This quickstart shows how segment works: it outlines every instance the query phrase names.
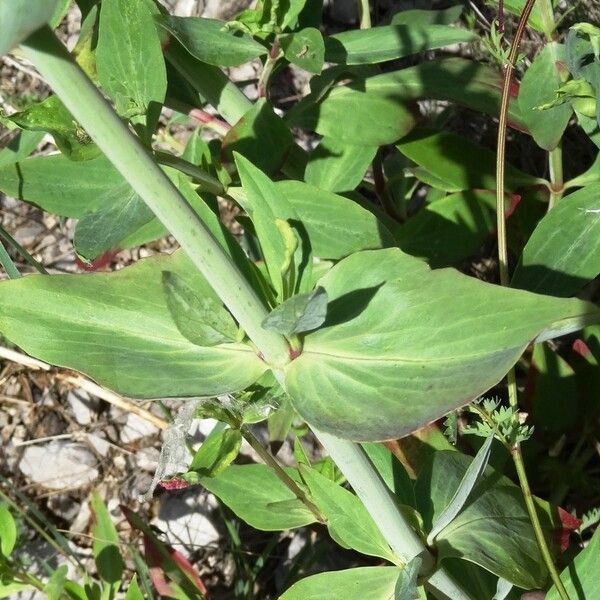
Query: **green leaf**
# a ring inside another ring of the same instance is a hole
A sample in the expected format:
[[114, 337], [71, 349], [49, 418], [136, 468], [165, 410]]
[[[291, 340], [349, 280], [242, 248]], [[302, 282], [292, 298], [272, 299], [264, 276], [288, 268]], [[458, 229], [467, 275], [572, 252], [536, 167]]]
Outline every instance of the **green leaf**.
[[425, 258], [432, 268], [454, 265], [474, 254], [478, 251], [493, 229], [496, 221], [485, 203], [486, 196], [493, 200], [493, 192], [472, 190], [455, 193], [427, 205], [402, 225], [398, 226], [395, 232], [399, 247], [405, 252], [414, 256]]
[[340, 598], [367, 600], [380, 600], [393, 598], [396, 583], [402, 571], [395, 567], [362, 567], [332, 572], [326, 572], [304, 578], [289, 588], [284, 594], [280, 596], [279, 600], [323, 600], [327, 598], [332, 598], [332, 591], [335, 590], [335, 595]]
[[[268, 466], [260, 464], [231, 465], [215, 477], [202, 477], [199, 482], [222, 501], [239, 517], [254, 528], [266, 531], [277, 531], [305, 526], [315, 521], [314, 515], [277, 477]], [[300, 484], [300, 478], [295, 469], [285, 469], [287, 474]], [[286, 501], [285, 510], [278, 509], [276, 505]]]
[[224, 344], [210, 348], [198, 347], [182, 336], [172, 319], [162, 285], [162, 271], [171, 271], [183, 278], [188, 285], [200, 295], [217, 297], [183, 252], [142, 260], [118, 272], [76, 275], [32, 276], [0, 283], [0, 330], [6, 337], [32, 355], [51, 363], [84, 372], [102, 384], [130, 396], [152, 398], [170, 396], [209, 396], [241, 390], [257, 380], [267, 367], [247, 344]]
[[421, 594], [417, 581], [423, 560], [418, 556], [416, 556], [407, 564], [401, 572], [395, 587], [394, 598], [396, 600], [419, 600], [426, 596]]
[[[543, 22], [541, 16], [539, 5], [535, 4], [534, 5], [527, 23], [528, 26], [533, 28], [540, 32], [544, 32]], [[525, 7], [526, 0], [505, 0], [503, 4], [504, 10], [518, 17], [520, 17]], [[499, 0], [491, 0], [492, 3], [497, 6], [499, 4]]]
[[324, 137], [316, 149], [310, 153], [304, 176], [305, 182], [323, 190], [334, 192], [344, 192], [354, 190], [362, 181], [377, 151], [377, 146], [361, 145], [352, 145], [341, 142], [336, 137]]
[[547, 151], [554, 149], [560, 141], [573, 112], [570, 104], [566, 103], [544, 110], [539, 110], [540, 106], [553, 100], [557, 90], [568, 76], [568, 72], [565, 62], [565, 45], [554, 42], [548, 42], [525, 73], [520, 86], [518, 100], [522, 117], [536, 143]]
[[325, 320], [327, 309], [327, 294], [323, 288], [317, 287], [313, 292], [294, 295], [273, 309], [262, 323], [263, 328], [275, 331], [285, 336], [314, 330], [321, 326]]
[[62, 155], [34, 157], [0, 169], [0, 190], [9, 195], [36, 205], [46, 211], [62, 216], [79, 218], [89, 212], [103, 208], [114, 199], [122, 197], [129, 186], [108, 160], [103, 156], [87, 161], [74, 162]]
[[23, 129], [31, 131], [45, 131], [52, 135], [59, 150], [72, 160], [88, 160], [99, 155], [100, 151], [85, 131], [74, 119], [57, 96], [51, 96], [42, 102], [34, 104], [25, 110], [14, 114], [7, 118]]
[[135, 574], [127, 587], [127, 591], [125, 596], [125, 600], [145, 600], [144, 596], [137, 582], [137, 574]]
[[0, 21], [2, 25], [0, 29], [0, 56], [4, 55], [35, 31], [50, 21], [62, 0], [0, 0]]
[[186, 475], [193, 475], [195, 481], [202, 477], [213, 477], [217, 476], [227, 468], [235, 459], [238, 456], [242, 441], [242, 436], [238, 429], [225, 428], [221, 430], [213, 431], [202, 444], [200, 448], [195, 454], [189, 469], [192, 473]]
[[297, 32], [285, 35], [280, 37], [280, 43], [286, 59], [291, 63], [311, 73], [320, 73], [323, 67], [325, 56], [325, 44], [321, 32], [315, 28], [309, 27]]
[[450, 499], [448, 503], [435, 519], [427, 538], [427, 544], [432, 547], [437, 536], [455, 519], [466, 504], [476, 484], [480, 479], [487, 466], [490, 457], [494, 434], [488, 436], [486, 440], [476, 454], [459, 483], [454, 494]]
[[394, 14], [391, 20], [391, 25], [410, 25], [416, 27], [422, 27], [428, 25], [450, 25], [458, 21], [464, 9], [464, 5], [456, 5], [440, 10], [423, 10], [417, 9], [407, 10], [403, 10]]
[[14, 549], [17, 539], [17, 530], [16, 525], [11, 513], [4, 504], [0, 504], [0, 552], [2, 556], [9, 557]]
[[[457, 517], [436, 537], [436, 551], [440, 560], [450, 557], [460, 558], [474, 563], [522, 588], [529, 589], [544, 586], [547, 574], [528, 515], [521, 489], [507, 478], [488, 467], [473, 491], [468, 503]], [[427, 527], [431, 525], [445, 509], [472, 462], [472, 458], [457, 452], [441, 451], [433, 454], [431, 464], [424, 467], [418, 476], [415, 488], [418, 505]]]
[[[375, 215], [349, 199], [301, 182], [288, 180], [275, 183], [276, 189], [287, 201], [306, 229], [314, 255], [326, 259], [339, 259], [360, 250], [378, 248], [395, 245], [394, 237]], [[281, 218], [294, 219], [293, 215], [282, 211]]]
[[228, 132], [224, 138], [222, 144], [223, 156], [231, 162], [234, 153], [239, 153], [263, 171], [269, 173], [275, 173], [282, 165], [294, 141], [291, 133], [280, 117], [275, 114], [271, 105], [264, 98], [258, 100]]
[[29, 584], [15, 583], [10, 582], [5, 584], [0, 579], [0, 598], [5, 598], [14, 599], [16, 594], [23, 591], [33, 589]]
[[167, 304], [171, 315], [181, 334], [193, 343], [199, 346], [213, 346], [229, 342], [235, 342], [238, 334], [238, 328], [233, 318], [223, 305], [211, 295], [205, 296], [198, 295], [195, 290], [189, 287], [183, 278], [169, 271], [163, 271], [162, 278]]
[[111, 190], [114, 195], [106, 206], [96, 211], [84, 215], [77, 224], [73, 241], [77, 253], [86, 260], [91, 261], [112, 249], [118, 248], [121, 242], [153, 220], [154, 215], [142, 199], [124, 182], [117, 194], [115, 189]]
[[62, 565], [54, 570], [44, 588], [43, 592], [48, 600], [60, 600], [63, 596], [65, 585], [67, 581], [68, 570], [66, 565]]
[[328, 317], [323, 327], [305, 337], [302, 354], [287, 366], [286, 385], [295, 407], [307, 422], [338, 436], [355, 440], [372, 441], [401, 437], [425, 425], [482, 394], [501, 379], [533, 338], [545, 339], [573, 331], [588, 321], [598, 321], [600, 312], [595, 306], [578, 300], [547, 297], [494, 286], [450, 270], [430, 271], [424, 262], [404, 254], [398, 249], [358, 252], [338, 263], [319, 282], [329, 295]]
[[[597, 528], [592, 538], [586, 547], [578, 554], [570, 565], [565, 568], [560, 577], [570, 598], [577, 599], [592, 599], [600, 597], [600, 574], [598, 568], [598, 558], [600, 555], [600, 528]], [[546, 600], [559, 600], [561, 596], [553, 585], [546, 596]]]
[[[419, 129], [412, 132], [395, 145], [399, 151], [436, 178], [448, 184], [442, 189], [450, 191], [473, 190], [496, 190], [496, 163], [495, 152], [472, 142], [462, 136], [450, 132], [426, 129]], [[506, 165], [506, 187], [511, 191], [523, 186], [539, 185], [539, 179], [521, 171], [510, 165]]]
[[[421, 63], [413, 67], [369, 77], [354, 79], [350, 84], [336, 87], [324, 95], [323, 90], [315, 91], [294, 106], [286, 117], [288, 124], [315, 131], [323, 135], [329, 135], [351, 144], [381, 145], [395, 142], [414, 127], [414, 117], [402, 103], [424, 98], [453, 101], [475, 110], [494, 116], [498, 114], [502, 81], [500, 72], [488, 66], [465, 59], [452, 57], [437, 59]], [[509, 126], [526, 131], [516, 101], [509, 103]]]
[[511, 286], [536, 292], [566, 297], [572, 295], [597, 276], [600, 270], [600, 184], [593, 184], [568, 195], [543, 217], [526, 244], [520, 261], [513, 276]]
[[326, 517], [328, 530], [332, 538], [344, 548], [351, 548], [363, 554], [380, 557], [391, 562], [396, 562], [395, 556], [367, 510], [361, 501], [357, 496], [321, 474], [314, 469], [300, 464], [300, 472], [310, 491], [312, 498], [319, 509]]
[[0, 169], [18, 162], [28, 157], [37, 147], [44, 137], [44, 132], [35, 132], [23, 131], [10, 141], [8, 145], [0, 149]]
[[412, 25], [400, 25], [395, 24], [367, 29], [356, 29], [335, 34], [325, 39], [325, 59], [330, 62], [352, 65], [361, 64], [373, 64], [397, 59], [414, 54], [454, 44], [471, 41], [477, 37], [473, 32], [458, 28], [445, 25], [430, 25], [423, 27], [416, 27]]
[[[114, 101], [118, 112], [127, 117], [146, 115], [154, 103], [161, 105], [164, 100], [167, 86], [166, 69], [159, 37], [153, 17], [158, 13], [158, 7], [150, 0], [103, 0], [101, 7], [98, 40], [96, 52], [96, 62], [99, 81], [102, 87]], [[152, 119], [148, 116], [147, 122], [151, 131], [154, 125], [153, 118], [158, 118], [158, 111], [153, 111]]]
[[91, 506], [93, 517], [93, 524], [92, 533], [94, 537], [93, 546], [93, 554], [98, 573], [103, 582], [110, 586], [113, 595], [119, 590], [125, 566], [119, 548], [119, 539], [117, 531], [106, 506], [98, 493], [92, 493]]
[[159, 16], [157, 22], [175, 36], [188, 52], [201, 61], [215, 66], [228, 67], [240, 65], [267, 53], [267, 49], [247, 35], [240, 35], [225, 28], [226, 22], [211, 19], [188, 17]]

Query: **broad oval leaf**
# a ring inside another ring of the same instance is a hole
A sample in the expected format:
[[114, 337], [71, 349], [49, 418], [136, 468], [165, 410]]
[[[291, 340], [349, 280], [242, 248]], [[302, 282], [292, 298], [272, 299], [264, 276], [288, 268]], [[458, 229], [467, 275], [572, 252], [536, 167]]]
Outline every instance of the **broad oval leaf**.
[[0, 554], [7, 559], [11, 554], [15, 546], [17, 539], [17, 529], [14, 519], [7, 506], [3, 504], [0, 504]]
[[327, 294], [323, 288], [317, 287], [313, 292], [295, 295], [274, 308], [264, 320], [262, 324], [263, 328], [275, 331], [286, 336], [313, 330], [321, 326], [325, 320], [327, 307]]
[[371, 64], [393, 60], [428, 50], [434, 49], [453, 44], [472, 41], [477, 36], [472, 32], [458, 28], [445, 25], [430, 25], [423, 27], [396, 24], [366, 29], [357, 29], [335, 34], [325, 39], [325, 59], [330, 62], [352, 65], [361, 64]]
[[[199, 482], [222, 501], [239, 517], [254, 528], [266, 531], [277, 531], [305, 526], [315, 521], [315, 516], [278, 478], [268, 466], [261, 464], [231, 465], [215, 477], [200, 477]], [[300, 484], [300, 478], [296, 470], [285, 468], [287, 474]], [[282, 505], [283, 510], [279, 510], [278, 505]]]
[[35, 150], [44, 137], [44, 133], [36, 131], [21, 131], [18, 135], [11, 140], [8, 144], [0, 150], [0, 169], [25, 159]]
[[[118, 112], [127, 117], [147, 114], [150, 108], [155, 108], [164, 102], [167, 85], [166, 67], [162, 52], [161, 43], [154, 20], [154, 15], [158, 14], [158, 7], [150, 0], [103, 0], [100, 11], [100, 19], [96, 57], [96, 64], [99, 81], [104, 90], [113, 98]], [[159, 112], [155, 109], [148, 121], [152, 128]]]
[[396, 25], [409, 25], [417, 27], [421, 27], [429, 25], [450, 25], [458, 21], [464, 9], [464, 5], [460, 4], [439, 10], [432, 10], [412, 9], [399, 11], [392, 16], [391, 24]]
[[565, 52], [564, 45], [549, 41], [543, 48], [525, 73], [520, 86], [518, 100], [522, 117], [536, 143], [547, 151], [554, 149], [558, 144], [573, 113], [570, 103], [564, 103], [541, 111], [539, 107], [552, 101], [556, 96], [556, 91], [568, 76], [568, 72], [565, 61]]
[[51, 21], [62, 0], [0, 0], [0, 56], [4, 55], [35, 31]]
[[345, 570], [320, 573], [303, 579], [291, 586], [284, 594], [280, 596], [278, 600], [322, 600], [326, 598], [332, 598], [332, 591], [335, 590], [336, 597], [341, 598], [367, 600], [393, 599], [397, 581], [403, 571], [396, 567], [361, 567]]
[[513, 276], [511, 286], [535, 292], [566, 297], [573, 295], [600, 273], [600, 184], [592, 184], [565, 197], [543, 217], [526, 244], [520, 261]]
[[326, 289], [330, 300], [327, 320], [322, 328], [306, 336], [302, 354], [286, 367], [286, 386], [296, 409], [309, 423], [340, 437], [364, 441], [374, 441], [401, 437], [419, 428], [477, 397], [499, 381], [518, 358], [528, 343], [543, 332], [547, 338], [578, 329], [586, 320], [600, 320], [600, 309], [582, 301], [541, 296], [490, 285], [448, 269], [430, 271], [426, 264], [395, 249], [356, 253], [337, 264], [318, 283]]
[[267, 49], [247, 35], [237, 35], [226, 29], [226, 23], [218, 20], [195, 17], [183, 17], [161, 16], [156, 18], [158, 23], [178, 39], [188, 52], [201, 61], [212, 65], [226, 67], [237, 66], [267, 53]]
[[[475, 563], [518, 586], [527, 589], [544, 586], [547, 572], [538, 548], [534, 532], [530, 522], [521, 489], [507, 478], [488, 468], [472, 492], [468, 503], [459, 514], [436, 538], [436, 552], [440, 559], [455, 557]], [[441, 515], [450, 501], [473, 460], [472, 458], [455, 451], [439, 451], [432, 455], [432, 462], [419, 473], [415, 488], [417, 503], [427, 528]]]
[[309, 27], [297, 32], [280, 37], [280, 42], [286, 59], [293, 64], [312, 73], [320, 73], [323, 67], [325, 51], [325, 44], [321, 32], [315, 28]]
[[201, 295], [215, 295], [184, 253], [180, 252], [173, 255], [150, 258], [115, 273], [99, 273], [79, 275], [33, 276], [0, 283], [0, 332], [30, 354], [50, 363], [80, 371], [114, 390], [133, 397], [152, 398], [171, 396], [214, 395], [241, 390], [256, 381], [267, 368], [248, 345], [240, 343], [219, 345], [209, 348], [197, 346], [185, 338], [179, 331], [171, 316], [162, 285], [162, 271], [175, 272]]

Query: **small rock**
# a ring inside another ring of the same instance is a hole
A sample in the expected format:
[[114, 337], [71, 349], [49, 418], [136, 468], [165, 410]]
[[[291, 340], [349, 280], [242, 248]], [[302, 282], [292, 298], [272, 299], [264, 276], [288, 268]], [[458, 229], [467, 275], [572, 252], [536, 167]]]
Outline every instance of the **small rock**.
[[218, 541], [220, 536], [210, 516], [211, 510], [215, 506], [215, 501], [211, 496], [199, 493], [197, 488], [174, 493], [166, 493], [162, 497], [158, 516], [151, 523], [165, 532], [170, 543], [178, 550], [182, 551], [212, 544]]
[[95, 399], [92, 399], [86, 391], [78, 389], [69, 391], [67, 395], [67, 402], [69, 403], [75, 419], [80, 425], [87, 425], [91, 423], [96, 413], [96, 408], [99, 402]]
[[136, 466], [140, 469], [147, 472], [154, 473], [158, 465], [160, 454], [159, 450], [155, 448], [149, 447], [151, 448], [145, 448], [136, 453]]
[[88, 528], [91, 518], [91, 511], [90, 507], [89, 502], [85, 501], [80, 504], [79, 511], [74, 519], [71, 523], [69, 530], [74, 533], [82, 533], [87, 532]]
[[140, 417], [130, 412], [127, 416], [125, 424], [120, 433], [120, 438], [123, 444], [128, 444], [134, 442], [148, 436], [158, 433], [158, 428]]
[[110, 447], [109, 442], [104, 438], [102, 434], [90, 434], [86, 434], [87, 441], [100, 456], [104, 457], [108, 454]]
[[79, 443], [55, 440], [45, 444], [33, 445], [25, 448], [19, 466], [22, 473], [35, 483], [39, 484], [48, 489], [58, 490], [81, 487], [86, 485], [97, 479], [99, 475], [96, 458], [90, 450]]
[[13, 234], [16, 241], [20, 244], [24, 246], [31, 246], [34, 242], [36, 238], [41, 232], [45, 230], [44, 226], [38, 223], [33, 222], [18, 229]]

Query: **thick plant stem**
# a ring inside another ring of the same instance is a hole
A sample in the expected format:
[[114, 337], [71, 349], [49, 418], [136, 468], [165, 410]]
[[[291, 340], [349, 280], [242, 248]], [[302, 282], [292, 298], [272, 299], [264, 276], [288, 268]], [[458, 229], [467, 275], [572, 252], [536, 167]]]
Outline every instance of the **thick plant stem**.
[[[263, 329], [261, 324], [267, 313], [266, 308], [225, 252], [139, 141], [118, 116], [71, 57], [49, 28], [45, 27], [29, 37], [22, 46], [27, 58], [34, 64], [69, 110], [123, 176], [174, 236], [271, 365], [279, 380], [283, 379], [282, 366], [289, 360], [288, 345], [283, 336]], [[412, 557], [426, 552], [424, 545], [417, 546], [418, 536], [414, 533], [361, 448], [352, 442], [344, 441], [317, 432], [324, 440], [332, 458], [342, 469], [391, 545], [403, 557]], [[458, 587], [442, 569], [429, 578], [428, 585], [440, 600], [470, 600], [469, 596]]]
[[[519, 47], [526, 25], [536, 0], [527, 0], [519, 20], [505, 69], [499, 117], [497, 149], [496, 178], [496, 195], [498, 254], [501, 286], [509, 286], [507, 238], [506, 233], [506, 218], [504, 208], [504, 194], [505, 184], [504, 177], [506, 146], [507, 119], [512, 78]], [[533, 500], [524, 464], [520, 443], [516, 442], [511, 449], [511, 454], [516, 468], [520, 486], [523, 492], [527, 509], [540, 552], [553, 582], [562, 600], [570, 600], [555, 565], [542, 529], [538, 514]], [[508, 391], [510, 404], [515, 410], [515, 419], [518, 419], [518, 405], [516, 376], [514, 367], [508, 372]]]
[[[423, 561], [422, 574], [432, 570], [435, 560], [425, 547], [423, 542], [399, 512], [395, 499], [371, 463], [363, 448], [356, 443], [338, 438], [313, 427], [313, 432], [344, 474], [379, 528], [394, 553], [406, 564], [419, 555]], [[469, 600], [470, 596], [458, 586], [444, 569], [440, 568], [427, 579], [427, 586], [435, 597], [441, 600]]]
[[254, 343], [259, 347], [265, 360], [277, 368], [289, 361], [288, 345], [283, 337], [262, 328], [261, 323], [268, 313], [266, 307], [198, 216], [149, 154], [138, 138], [134, 136], [93, 84], [74, 61], [50, 29], [46, 26], [28, 38], [23, 45], [25, 55], [37, 68], [65, 105], [116, 168], [174, 236], [196, 266], [210, 282], [212, 286]]
[[548, 153], [551, 190], [548, 207], [549, 212], [561, 198], [564, 192], [563, 166], [562, 151], [562, 143], [559, 142], [558, 146]]

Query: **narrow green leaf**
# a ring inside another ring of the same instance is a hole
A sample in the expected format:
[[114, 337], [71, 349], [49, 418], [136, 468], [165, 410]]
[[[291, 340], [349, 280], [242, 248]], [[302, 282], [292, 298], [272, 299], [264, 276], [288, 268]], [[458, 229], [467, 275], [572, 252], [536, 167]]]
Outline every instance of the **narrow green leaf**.
[[146, 600], [137, 582], [137, 574], [135, 574], [127, 587], [127, 591], [125, 596], [125, 600]]
[[288, 365], [286, 375], [287, 389], [297, 410], [309, 423], [338, 436], [356, 440], [373, 441], [402, 437], [475, 398], [497, 383], [536, 336], [551, 337], [575, 330], [600, 318], [600, 309], [583, 301], [542, 296], [490, 285], [449, 269], [430, 271], [424, 262], [404, 254], [398, 248], [357, 253], [339, 262], [319, 282], [329, 295], [328, 316], [323, 327], [305, 336], [302, 354]]
[[[493, 68], [467, 59], [451, 57], [423, 62], [413, 67], [369, 77], [357, 78], [347, 85], [335, 87], [324, 96], [323, 90], [315, 91], [293, 107], [286, 117], [288, 124], [301, 127], [337, 138], [347, 143], [377, 145], [396, 142], [414, 127], [414, 119], [402, 103], [424, 98], [452, 101], [470, 108], [493, 116], [498, 114], [502, 79], [501, 73]], [[509, 125], [520, 130], [527, 131], [515, 100], [509, 103]], [[386, 115], [385, 120], [379, 117]]]
[[[260, 464], [250, 465], [231, 465], [215, 477], [202, 477], [199, 482], [228, 506], [238, 516], [254, 528], [266, 531], [277, 531], [305, 526], [315, 521], [314, 515], [276, 476], [268, 466]], [[295, 469], [285, 469], [290, 477], [301, 484], [300, 477]], [[284, 501], [289, 503], [285, 505], [285, 510], [280, 510], [274, 505]]]
[[396, 560], [390, 548], [367, 510], [358, 497], [313, 469], [304, 465], [300, 465], [300, 472], [310, 491], [312, 497], [319, 509], [326, 517], [328, 530], [331, 536], [337, 543], [346, 548], [351, 548], [363, 554], [380, 557], [392, 562]]
[[52, 135], [59, 150], [72, 160], [88, 160], [99, 155], [100, 151], [82, 127], [76, 122], [60, 100], [54, 95], [41, 102], [33, 105], [23, 111], [11, 115], [8, 119], [23, 129], [31, 131], [45, 131]]
[[217, 297], [183, 252], [143, 260], [116, 273], [99, 273], [79, 275], [31, 276], [0, 283], [0, 330], [6, 337], [32, 355], [51, 363], [84, 372], [102, 384], [122, 393], [136, 397], [148, 397], [216, 395], [241, 390], [257, 380], [266, 369], [266, 365], [247, 344], [223, 344], [210, 348], [197, 346], [182, 336], [171, 316], [162, 285], [162, 271], [176, 272], [199, 295]]
[[189, 17], [160, 16], [156, 19], [158, 23], [177, 38], [190, 54], [205, 63], [217, 66], [226, 67], [237, 66], [267, 53], [267, 49], [249, 36], [239, 34], [227, 29], [225, 22], [212, 19]]
[[536, 143], [547, 151], [554, 149], [558, 144], [573, 113], [571, 105], [566, 103], [541, 111], [539, 107], [552, 101], [556, 95], [556, 91], [569, 75], [565, 62], [565, 46], [554, 41], [546, 44], [525, 73], [520, 86], [518, 100], [522, 117]]
[[213, 431], [202, 444], [200, 448], [195, 454], [189, 469], [193, 473], [194, 477], [216, 477], [228, 467], [235, 459], [238, 456], [242, 441], [242, 436], [238, 429], [225, 428], [221, 430]]
[[377, 151], [377, 146], [361, 145], [352, 145], [341, 142], [336, 137], [324, 137], [317, 148], [310, 153], [304, 175], [305, 182], [322, 190], [333, 192], [344, 192], [354, 190], [363, 179]]
[[262, 323], [263, 327], [280, 333], [285, 336], [310, 331], [316, 329], [322, 325], [326, 318], [327, 308], [327, 293], [323, 288], [317, 287], [313, 292], [294, 295], [273, 309]]
[[0, 0], [0, 41], [0, 56], [4, 55], [35, 31], [50, 21], [62, 0]]
[[283, 163], [289, 150], [294, 142], [292, 134], [280, 117], [276, 115], [271, 105], [264, 98], [258, 100], [252, 107], [228, 132], [222, 142], [223, 157], [232, 161], [234, 153], [239, 153], [263, 171], [267, 173], [276, 173]]
[[279, 600], [323, 600], [331, 597], [332, 589], [339, 598], [370, 600], [390, 599], [394, 597], [394, 591], [401, 569], [394, 567], [363, 567], [338, 571], [321, 573], [304, 578], [289, 588], [284, 594], [280, 596]]
[[489, 460], [494, 435], [490, 435], [481, 447], [472, 461], [469, 465], [454, 494], [446, 506], [436, 518], [428, 535], [427, 540], [428, 545], [433, 545], [437, 535], [455, 519], [466, 504], [468, 499], [476, 484], [485, 470]]
[[94, 520], [92, 532], [94, 537], [93, 552], [95, 563], [100, 577], [112, 590], [112, 594], [116, 593], [120, 586], [125, 565], [119, 549], [119, 539], [117, 531], [106, 506], [98, 493], [93, 493], [91, 500], [91, 506]]
[[[585, 599], [592, 599], [600, 597], [600, 573], [598, 569], [598, 557], [600, 554], [600, 528], [597, 528], [591, 540], [585, 548], [578, 554], [570, 565], [565, 568], [561, 575], [561, 579], [570, 598]], [[561, 596], [553, 585], [546, 596], [546, 600], [559, 600]]]
[[[161, 47], [161, 43], [154, 20], [154, 15], [158, 15], [158, 7], [150, 0], [103, 0], [100, 12], [100, 21], [96, 57], [96, 62], [99, 81], [104, 90], [114, 99], [118, 113], [130, 117], [147, 114], [152, 104], [163, 104], [167, 86], [166, 69]], [[149, 118], [147, 123], [153, 127]]]
[[33, 589], [31, 585], [26, 584], [16, 583], [9, 583], [5, 584], [0, 580], [0, 599], [7, 598], [14, 599], [16, 594], [24, 591]]
[[[473, 490], [468, 503], [453, 521], [436, 538], [436, 551], [439, 561], [453, 556], [474, 563], [519, 587], [527, 589], [543, 587], [546, 581], [547, 573], [529, 518], [521, 489], [506, 477], [488, 467]], [[432, 455], [431, 463], [423, 468], [419, 474], [415, 487], [417, 503], [426, 527], [430, 527], [445, 510], [472, 462], [472, 458], [455, 451], [439, 451]], [[540, 511], [540, 517], [546, 518]]]
[[57, 568], [52, 573], [44, 588], [43, 592], [48, 600], [59, 600], [63, 597], [64, 589], [67, 579], [68, 572], [66, 564]]
[[17, 539], [17, 531], [15, 521], [7, 507], [3, 504], [0, 504], [0, 553], [5, 557], [9, 557], [14, 549]]
[[391, 24], [396, 25], [410, 25], [416, 27], [422, 27], [428, 25], [450, 25], [458, 21], [464, 9], [464, 5], [460, 4], [439, 10], [423, 10], [419, 9], [403, 10], [394, 14], [391, 20]]
[[330, 62], [352, 65], [361, 64], [373, 64], [397, 59], [428, 50], [440, 48], [445, 46], [474, 40], [477, 36], [472, 32], [458, 28], [445, 25], [431, 25], [420, 27], [412, 25], [403, 25], [393, 24], [366, 29], [357, 29], [335, 34], [326, 38], [325, 43], [325, 59]]
[[567, 297], [572, 295], [597, 276], [600, 270], [600, 184], [594, 184], [583, 188], [565, 197], [549, 212], [541, 220], [526, 244], [520, 261], [513, 276], [511, 286], [535, 292]]
[[195, 344], [199, 346], [213, 346], [229, 342], [235, 342], [238, 331], [237, 325], [230, 314], [219, 301], [215, 300], [213, 296], [199, 296], [197, 292], [189, 287], [183, 278], [170, 271], [163, 271], [162, 280], [170, 313], [181, 334]]
[[291, 63], [311, 73], [320, 73], [323, 67], [325, 56], [325, 45], [322, 34], [318, 29], [310, 27], [297, 32], [285, 35], [280, 37], [280, 43], [284, 53], [285, 58]]
[[[491, 150], [474, 143], [462, 136], [450, 132], [426, 129], [419, 129], [412, 132], [395, 145], [401, 153], [434, 176], [448, 184], [448, 191], [473, 190], [496, 190], [495, 162], [495, 153]], [[523, 172], [508, 164], [505, 177], [507, 189], [514, 190], [523, 186], [539, 185], [540, 179]]]

